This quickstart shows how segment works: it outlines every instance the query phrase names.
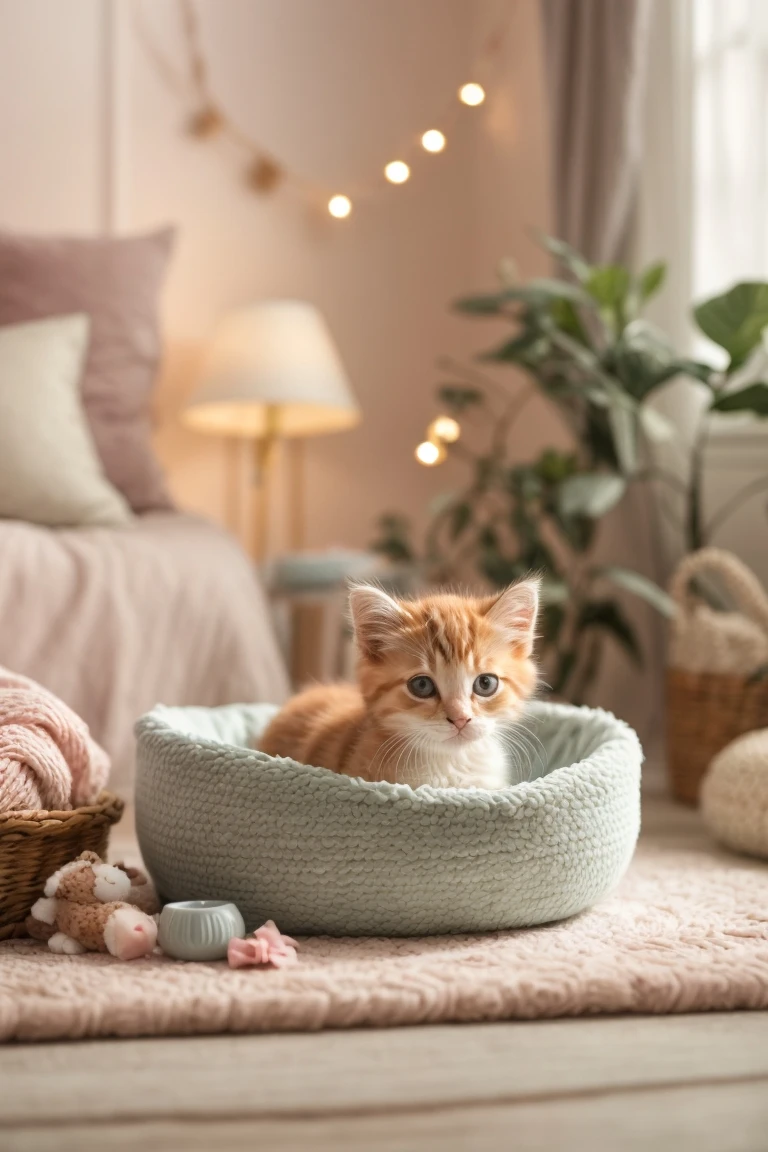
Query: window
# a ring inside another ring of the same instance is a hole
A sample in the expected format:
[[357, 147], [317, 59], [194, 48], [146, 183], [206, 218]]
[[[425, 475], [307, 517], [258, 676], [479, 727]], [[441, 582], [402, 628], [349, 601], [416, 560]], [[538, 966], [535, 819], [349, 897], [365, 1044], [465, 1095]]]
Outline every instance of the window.
[[692, 293], [695, 300], [720, 291], [736, 280], [768, 278], [768, 3], [764, 0], [693, 0], [691, 7], [693, 47], [693, 145], [692, 168], [693, 208]]

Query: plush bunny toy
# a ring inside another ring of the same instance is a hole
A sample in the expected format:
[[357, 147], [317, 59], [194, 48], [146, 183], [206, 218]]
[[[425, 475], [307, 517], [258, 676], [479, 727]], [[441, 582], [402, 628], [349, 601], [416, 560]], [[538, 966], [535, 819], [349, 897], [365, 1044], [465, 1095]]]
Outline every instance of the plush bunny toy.
[[49, 948], [55, 953], [78, 954], [89, 950], [107, 952], [121, 960], [134, 959], [151, 953], [156, 944], [157, 926], [154, 918], [127, 901], [138, 879], [121, 868], [104, 863], [95, 853], [86, 850], [75, 860], [56, 871], [47, 881], [43, 896], [33, 906], [25, 924], [29, 934], [38, 939], [47, 939]]

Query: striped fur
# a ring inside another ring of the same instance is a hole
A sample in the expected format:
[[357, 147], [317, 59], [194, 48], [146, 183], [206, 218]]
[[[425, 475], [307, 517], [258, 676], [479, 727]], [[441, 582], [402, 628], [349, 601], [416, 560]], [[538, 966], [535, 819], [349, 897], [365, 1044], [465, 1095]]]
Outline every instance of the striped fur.
[[[538, 581], [529, 580], [513, 585], [500, 594], [479, 599], [441, 593], [412, 601], [396, 601], [376, 587], [364, 586], [353, 589], [350, 600], [358, 648], [357, 685], [316, 685], [295, 696], [271, 722], [260, 744], [263, 751], [362, 778], [417, 785], [500, 787], [506, 779], [506, 759], [504, 736], [536, 689], [537, 675], [532, 653], [538, 602]], [[429, 699], [417, 698], [409, 687], [414, 677], [429, 677], [436, 691]], [[478, 675], [498, 678], [498, 689], [486, 698], [474, 690]]]

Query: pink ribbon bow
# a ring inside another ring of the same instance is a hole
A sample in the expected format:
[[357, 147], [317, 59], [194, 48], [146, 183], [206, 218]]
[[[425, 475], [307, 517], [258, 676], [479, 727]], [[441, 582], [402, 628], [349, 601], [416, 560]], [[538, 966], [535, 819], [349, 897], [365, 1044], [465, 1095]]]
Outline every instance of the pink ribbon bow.
[[259, 965], [271, 965], [278, 968], [297, 963], [297, 942], [289, 936], [281, 934], [273, 921], [269, 920], [255, 931], [252, 936], [244, 938], [233, 938], [229, 941], [227, 957], [230, 968]]

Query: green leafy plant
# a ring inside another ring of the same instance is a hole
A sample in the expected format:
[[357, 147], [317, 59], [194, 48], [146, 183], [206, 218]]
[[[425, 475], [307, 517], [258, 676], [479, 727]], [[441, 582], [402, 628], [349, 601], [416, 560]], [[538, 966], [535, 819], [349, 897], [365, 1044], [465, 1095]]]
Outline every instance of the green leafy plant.
[[[657, 262], [636, 275], [620, 265], [593, 266], [565, 243], [545, 237], [544, 244], [566, 269], [563, 278], [539, 278], [522, 283], [506, 280], [496, 292], [462, 299], [455, 306], [467, 315], [507, 320], [511, 333], [502, 343], [481, 354], [478, 360], [520, 369], [507, 387], [473, 367], [443, 362], [450, 377], [437, 388], [440, 408], [476, 430], [456, 442], [435, 441], [441, 458], [450, 453], [465, 461], [470, 475], [462, 491], [443, 497], [434, 508], [422, 547], [415, 547], [406, 517], [390, 513], [381, 518], [375, 548], [399, 562], [417, 564], [429, 581], [444, 583], [478, 579], [497, 588], [533, 570], [543, 574], [543, 648], [553, 692], [578, 701], [583, 699], [598, 672], [606, 639], [616, 642], [634, 662], [642, 659], [640, 643], [615, 591], [620, 588], [642, 598], [667, 616], [675, 610], [668, 597], [653, 581], [630, 569], [595, 562], [595, 548], [600, 520], [623, 500], [632, 484], [653, 481], [672, 490], [682, 511], [681, 531], [688, 549], [700, 548], [723, 519], [760, 486], [768, 487], [768, 476], [745, 489], [704, 522], [701, 501], [703, 454], [709, 421], [717, 413], [745, 412], [768, 417], [768, 383], [758, 380], [735, 384], [760, 346], [768, 320], [768, 283], [743, 283], [695, 307], [693, 315], [701, 331], [724, 350], [728, 358], [725, 369], [677, 355], [665, 334], [642, 316], [644, 305], [663, 286], [666, 265]], [[690, 378], [707, 395], [690, 450], [687, 478], [664, 469], [655, 460], [654, 445], [677, 436], [676, 430], [650, 402], [664, 385], [681, 375]], [[510, 433], [528, 403], [537, 392], [558, 409], [572, 437], [571, 451], [547, 449], [535, 459], [521, 462], [509, 452]]]

